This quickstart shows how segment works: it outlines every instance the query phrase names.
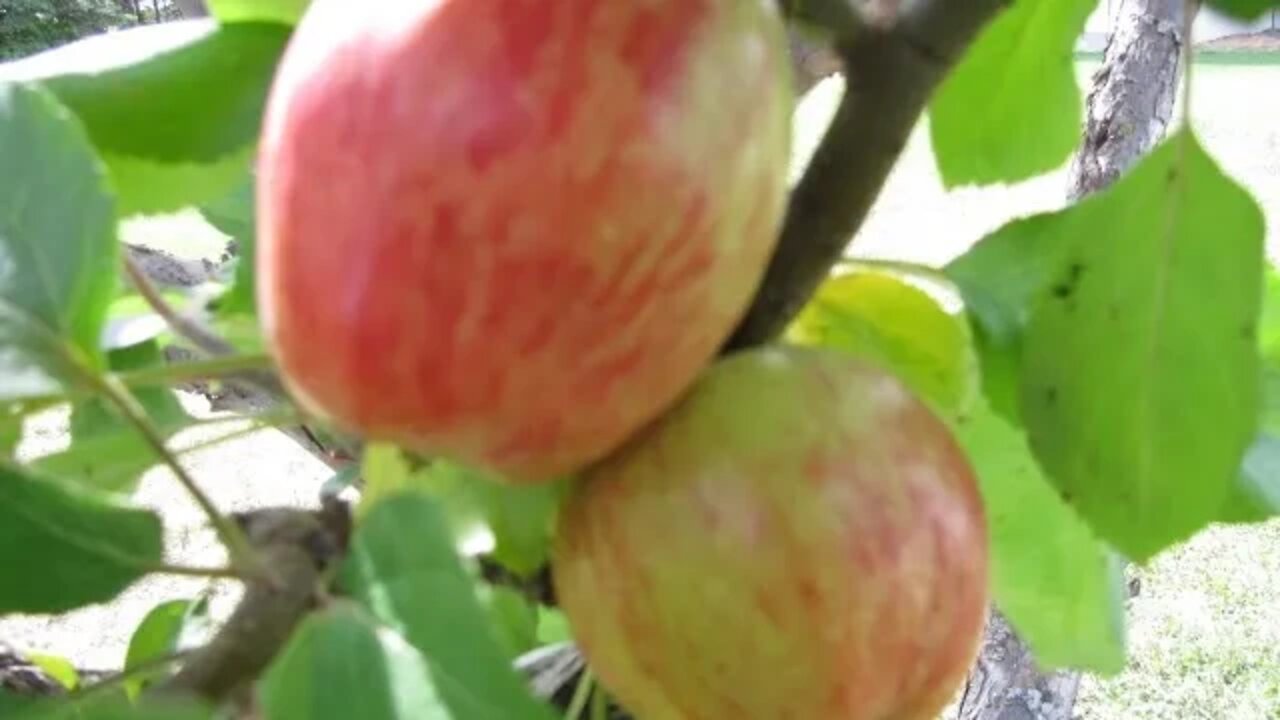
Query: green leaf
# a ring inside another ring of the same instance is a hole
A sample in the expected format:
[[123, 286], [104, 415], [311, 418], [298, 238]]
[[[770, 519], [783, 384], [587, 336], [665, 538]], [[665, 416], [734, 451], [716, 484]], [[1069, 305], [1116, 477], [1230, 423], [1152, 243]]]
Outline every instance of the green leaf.
[[1275, 266], [1268, 262], [1264, 264], [1264, 292], [1259, 325], [1259, 341], [1264, 357], [1271, 366], [1280, 367], [1280, 275]]
[[969, 327], [961, 314], [949, 312], [939, 302], [946, 295], [958, 312], [959, 298], [950, 298], [951, 288], [920, 272], [877, 267], [873, 264], [850, 264], [845, 270], [827, 279], [788, 329], [787, 339], [798, 344], [815, 345], [857, 353], [887, 368], [940, 411], [952, 414], [968, 409], [980, 390], [978, 362], [971, 348]]
[[234, 281], [231, 289], [217, 301], [219, 315], [256, 314], [256, 293], [254, 272], [256, 228], [255, 201], [255, 184], [253, 176], [248, 176], [233, 192], [201, 207], [200, 211], [209, 223], [236, 242], [237, 254]]
[[1124, 611], [1125, 591], [1119, 558], [1095, 536], [1087, 524], [1057, 496], [1043, 476], [1023, 434], [988, 409], [975, 412], [956, 424], [956, 435], [973, 464], [983, 496], [990, 537], [993, 595], [996, 603], [1044, 667], [1073, 667], [1107, 675], [1120, 671], [1125, 663]]
[[1255, 21], [1259, 19], [1268, 11], [1280, 7], [1280, 3], [1276, 0], [1207, 0], [1207, 5], [1226, 14], [1242, 20]]
[[1238, 476], [1240, 464], [1257, 426], [1260, 371], [1256, 332], [1262, 286], [1263, 216], [1254, 200], [1219, 170], [1194, 137], [1184, 132], [1165, 142], [1110, 188], [1056, 215], [1046, 231], [1070, 238], [1065, 260], [1035, 306], [1024, 343], [1021, 406], [1033, 449], [1051, 479], [1103, 537], [1139, 563], [1215, 520]]
[[30, 710], [37, 702], [33, 699], [28, 697], [15, 694], [0, 686], [0, 718], [16, 718], [23, 720], [29, 716], [29, 714], [18, 715], [20, 711]]
[[306, 618], [261, 681], [260, 698], [266, 717], [272, 720], [448, 720], [470, 716], [452, 716], [442, 703], [439, 690], [429, 681], [434, 670], [425, 658], [393, 631], [380, 627], [357, 608], [341, 602]]
[[[48, 476], [76, 482], [102, 490], [128, 494], [133, 492], [142, 475], [160, 462], [149, 443], [103, 399], [90, 398], [73, 403], [70, 420], [71, 444], [66, 450], [45, 456], [32, 463], [33, 468]], [[170, 437], [193, 424], [194, 420], [184, 410], [171, 389], [161, 386], [138, 388], [135, 394], [162, 435]], [[163, 354], [155, 339], [109, 352], [108, 361], [112, 371], [134, 370], [164, 364]]]
[[0, 84], [0, 203], [0, 401], [58, 392], [76, 381], [82, 367], [99, 368], [104, 365], [97, 345], [117, 279], [114, 208], [100, 165], [75, 119], [43, 90], [18, 85]]
[[929, 108], [929, 125], [937, 166], [945, 186], [949, 188], [964, 184], [988, 184], [1023, 180], [1054, 169], [1067, 160], [1077, 144], [1081, 131], [1082, 107], [1073, 58], [1074, 46], [1096, 4], [1096, 0], [1014, 0], [981, 34], [939, 88]]
[[371, 444], [364, 449], [363, 472], [364, 488], [358, 511], [360, 515], [386, 497], [408, 490], [429, 496], [436, 501], [446, 517], [457, 548], [470, 555], [491, 548], [490, 556], [515, 574], [528, 575], [541, 567], [548, 557], [555, 515], [567, 486], [566, 482], [521, 486], [505, 484], [491, 475], [469, 467], [438, 459], [421, 468], [411, 468], [396, 446]]
[[[161, 603], [152, 608], [135, 629], [130, 639], [126, 653], [124, 669], [128, 671], [136, 670], [139, 666], [170, 654], [176, 650], [189, 614], [200, 604], [195, 600], [174, 600]], [[148, 682], [164, 675], [167, 671], [161, 667], [151, 672], [133, 675], [125, 682], [125, 690], [135, 699]]]
[[119, 215], [124, 216], [170, 212], [215, 199], [232, 189], [249, 170], [256, 151], [255, 147], [248, 146], [223, 158], [204, 164], [186, 164], [164, 163], [113, 153], [103, 153], [102, 157], [109, 169], [113, 183], [119, 195]]
[[538, 614], [537, 629], [537, 645], [542, 646], [572, 641], [572, 632], [566, 616], [561, 610], [539, 606], [537, 610]]
[[488, 615], [499, 641], [509, 660], [513, 661], [522, 654], [536, 647], [538, 618], [536, 607], [523, 596], [511, 588], [480, 584], [477, 590], [479, 600]]
[[1237, 482], [1228, 496], [1223, 510], [1216, 520], [1229, 523], [1251, 523], [1262, 522], [1280, 515], [1280, 438], [1269, 434], [1264, 434], [1256, 438], [1247, 453]]
[[[80, 117], [96, 147], [104, 153], [161, 162], [207, 164], [256, 143], [264, 104], [278, 59], [290, 35], [290, 27], [275, 23], [241, 23], [218, 25], [203, 21], [182, 21], [199, 25], [204, 30], [187, 42], [129, 64], [111, 65], [93, 70], [86, 69], [45, 77], [43, 83]], [[149, 27], [116, 32], [116, 42], [129, 43], [133, 34], [149, 34]], [[172, 28], [169, 32], [186, 33], [187, 28]]]
[[23, 416], [17, 412], [18, 407], [0, 405], [0, 458], [11, 458], [22, 439], [23, 433]]
[[[74, 444], [78, 440], [110, 433], [126, 432], [133, 433], [132, 427], [119, 418], [116, 412], [103, 399], [93, 398], [85, 401], [73, 404], [71, 418], [71, 432]], [[137, 388], [134, 393], [153, 422], [166, 434], [171, 434], [189, 424], [191, 419], [183, 408], [172, 390], [163, 386]], [[164, 366], [166, 362], [158, 342], [154, 340], [148, 340], [138, 344], [113, 350], [108, 353], [108, 365], [111, 371], [118, 372]]]
[[526, 576], [536, 571], [547, 561], [553, 532], [554, 519], [567, 485], [563, 482], [532, 485], [508, 485], [480, 471], [443, 460], [437, 460], [415, 474], [415, 485], [437, 500], [446, 512], [460, 547], [465, 547], [479, 529], [492, 537], [493, 545], [490, 556], [510, 571]]
[[107, 602], [162, 562], [162, 526], [158, 515], [107, 500], [70, 485], [50, 479], [33, 479], [0, 465], [0, 612], [55, 613], [67, 611], [87, 604]]
[[209, 7], [214, 16], [224, 23], [250, 21], [271, 21], [295, 25], [303, 16], [311, 0], [209, 0]]
[[37, 653], [24, 653], [25, 658], [40, 668], [43, 672], [61, 685], [64, 689], [73, 690], [79, 686], [80, 682], [79, 672], [69, 660], [60, 656]]
[[472, 582], [453, 549], [446, 519], [431, 501], [418, 493], [407, 491], [385, 497], [371, 508], [358, 527], [340, 577], [343, 589], [365, 605], [378, 618], [400, 633], [427, 658], [429, 671], [440, 697], [454, 717], [470, 720], [549, 719], [551, 714], [534, 698], [512, 668], [472, 588]]
[[161, 462], [147, 442], [138, 433], [122, 430], [74, 440], [68, 449], [42, 457], [31, 463], [31, 469], [42, 476], [55, 477], [91, 488], [112, 493], [131, 494], [143, 474]]
[[[5, 720], [213, 720], [214, 715], [212, 710], [192, 700], [175, 698], [147, 698], [134, 704], [124, 693], [106, 693], [96, 692], [82, 695], [48, 698], [26, 704], [14, 717], [4, 713]], [[0, 694], [0, 711], [6, 708]]]
[[120, 198], [120, 215], [168, 211], [215, 199], [230, 191], [247, 173], [260, 128], [262, 112], [277, 61], [292, 29], [279, 23], [246, 22], [221, 25], [206, 19], [143, 26], [80, 41], [23, 61], [0, 67], [0, 79], [40, 80], [79, 116], [106, 164]]
[[1056, 221], [1055, 214], [1044, 213], [1012, 221], [984, 238], [944, 268], [944, 273], [960, 290], [973, 331], [974, 341], [980, 358], [984, 394], [993, 409], [1007, 420], [1020, 425], [1018, 391], [1023, 337], [1035, 301], [1061, 263], [1070, 237], [1051, 231]]

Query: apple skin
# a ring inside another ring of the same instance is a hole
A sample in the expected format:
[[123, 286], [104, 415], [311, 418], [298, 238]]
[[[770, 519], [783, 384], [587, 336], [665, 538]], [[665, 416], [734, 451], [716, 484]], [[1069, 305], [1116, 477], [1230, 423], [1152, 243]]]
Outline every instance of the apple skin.
[[778, 346], [734, 354], [713, 365], [673, 410], [580, 478], [562, 509], [553, 556], [554, 589], [576, 640], [597, 677], [634, 716], [648, 720], [822, 719], [827, 720], [933, 720], [952, 698], [976, 658], [988, 599], [987, 523], [973, 471], [945, 425], [894, 377], [859, 358], [834, 351]]
[[256, 274], [263, 335], [298, 404], [343, 430], [500, 473], [510, 483], [543, 482], [570, 474], [604, 455], [672, 404], [713, 356], [747, 308], [773, 251], [786, 202], [793, 101], [783, 21], [771, 0], [317, 0], [295, 31], [270, 90], [259, 154]]

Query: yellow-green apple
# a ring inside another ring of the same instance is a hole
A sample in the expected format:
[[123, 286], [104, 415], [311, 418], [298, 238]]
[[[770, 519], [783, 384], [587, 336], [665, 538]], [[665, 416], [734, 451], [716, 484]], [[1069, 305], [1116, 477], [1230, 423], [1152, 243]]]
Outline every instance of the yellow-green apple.
[[580, 477], [561, 512], [553, 558], [555, 591], [579, 646], [599, 678], [636, 717], [651, 720], [821, 719], [826, 720], [933, 720], [954, 695], [976, 656], [988, 598], [987, 526], [973, 471], [946, 426], [892, 374], [839, 351], [777, 346], [732, 354], [712, 366], [671, 411]]
[[771, 0], [316, 0], [297, 28], [272, 81], [259, 154], [257, 280], [263, 330], [288, 386], [301, 405], [342, 429], [497, 471], [512, 482], [536, 482], [568, 474], [601, 457], [672, 404], [713, 356], [751, 300], [774, 247], [785, 203], [792, 97], [782, 19]]

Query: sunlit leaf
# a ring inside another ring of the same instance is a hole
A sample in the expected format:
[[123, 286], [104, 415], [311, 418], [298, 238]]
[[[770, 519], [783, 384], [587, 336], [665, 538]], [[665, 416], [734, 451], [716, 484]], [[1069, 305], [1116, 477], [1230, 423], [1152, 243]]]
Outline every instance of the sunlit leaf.
[[825, 281], [787, 331], [787, 339], [798, 344], [815, 345], [854, 352], [872, 360], [894, 372], [913, 390], [941, 410], [952, 413], [965, 411], [978, 395], [980, 383], [977, 359], [972, 351], [968, 324], [959, 311], [958, 297], [950, 310], [937, 299], [954, 291], [933, 277], [871, 265], [852, 265]]
[[1080, 139], [1083, 106], [1075, 74], [1073, 49], [1097, 0], [1015, 0], [987, 26], [940, 87], [929, 106], [929, 128], [938, 169], [945, 186], [1019, 181], [1054, 169], [1067, 160]]
[[209, 0], [209, 7], [214, 16], [223, 22], [260, 21], [270, 21], [293, 24], [302, 18], [311, 0]]
[[124, 667], [126, 671], [131, 671], [125, 687], [132, 697], [136, 697], [147, 683], [165, 674], [166, 669], [161, 667], [145, 673], [138, 673], [139, 667], [168, 655], [178, 649], [178, 643], [189, 615], [199, 604], [193, 600], [171, 600], [159, 604], [152, 608], [135, 629], [128, 644]]
[[79, 672], [71, 661], [64, 657], [49, 654], [25, 652], [24, 657], [38, 667], [42, 671], [61, 685], [64, 689], [73, 690], [79, 686], [80, 682]]
[[537, 639], [538, 645], [550, 645], [572, 641], [572, 633], [567, 618], [563, 612], [557, 609], [544, 607], [538, 607]]

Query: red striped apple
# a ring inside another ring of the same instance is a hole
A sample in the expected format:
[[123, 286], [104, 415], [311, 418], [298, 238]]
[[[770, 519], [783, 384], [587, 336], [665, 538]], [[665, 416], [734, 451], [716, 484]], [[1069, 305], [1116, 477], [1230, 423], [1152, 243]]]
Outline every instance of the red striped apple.
[[487, 468], [515, 482], [537, 482], [568, 474], [603, 456], [673, 403], [714, 355], [750, 302], [772, 252], [785, 205], [792, 100], [782, 19], [770, 0], [317, 0], [297, 28], [271, 86], [259, 156], [257, 277], [263, 330], [289, 388], [301, 405], [344, 430]]
[[776, 347], [733, 354], [711, 367], [676, 407], [578, 480], [562, 511], [553, 558], [555, 591], [579, 646], [599, 679], [637, 717], [646, 720], [740, 720], [744, 718], [848, 720], [933, 720], [954, 695], [976, 656], [988, 595], [986, 524], [973, 470], [946, 426], [893, 376], [853, 356], [834, 351]]

